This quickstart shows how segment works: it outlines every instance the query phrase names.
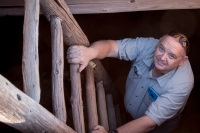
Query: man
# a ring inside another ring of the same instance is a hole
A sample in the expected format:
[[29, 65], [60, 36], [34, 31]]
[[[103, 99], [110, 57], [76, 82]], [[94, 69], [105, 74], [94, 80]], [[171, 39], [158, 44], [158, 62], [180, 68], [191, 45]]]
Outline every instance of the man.
[[[125, 39], [116, 41], [112, 40], [97, 41], [89, 47], [79, 46], [72, 46], [68, 49], [67, 58], [69, 63], [76, 63], [81, 64], [78, 71], [80, 72], [85, 68], [90, 60], [95, 59], [102, 59], [106, 57], [113, 57], [133, 62], [126, 83], [126, 90], [124, 102], [127, 111], [132, 116], [134, 120], [116, 129], [108, 132], [118, 133], [143, 133], [147, 132], [154, 133], [168, 133], [172, 131], [178, 122], [182, 111], [193, 87], [194, 81], [193, 74], [187, 55], [189, 47], [189, 43], [186, 37], [182, 34], [171, 30], [167, 35], [165, 35], [159, 40], [152, 38], [147, 38]], [[108, 133], [103, 127], [98, 125], [94, 129], [91, 133]]]

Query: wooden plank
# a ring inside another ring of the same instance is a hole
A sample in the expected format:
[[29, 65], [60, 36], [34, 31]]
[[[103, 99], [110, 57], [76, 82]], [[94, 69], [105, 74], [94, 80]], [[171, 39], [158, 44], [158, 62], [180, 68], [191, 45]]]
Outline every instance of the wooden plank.
[[86, 102], [87, 107], [88, 123], [88, 127], [89, 131], [92, 131], [93, 128], [98, 125], [97, 107], [96, 98], [95, 86], [94, 79], [94, 74], [92, 62], [89, 62], [89, 64], [86, 68], [85, 74], [86, 76], [86, 98], [87, 104]]
[[24, 7], [20, 7], [6, 8], [1, 8], [0, 6], [0, 16], [23, 16], [24, 14]]
[[96, 83], [97, 93], [97, 100], [98, 108], [99, 124], [102, 125], [107, 131], [109, 130], [108, 117], [107, 108], [106, 103], [105, 92], [102, 81], [100, 81]]
[[[158, 10], [162, 10], [181, 9], [196, 9], [200, 8], [200, 1], [198, 0], [189, 0], [191, 1], [185, 0], [100, 0], [96, 1], [90, 0], [65, 0], [68, 5], [70, 10], [72, 13], [73, 14], [82, 14], [101, 13], [107, 13], [126, 12], [139, 11]], [[16, 2], [15, 4], [14, 0], [4, 0], [0, 2], [0, 6], [23, 6], [23, 2]], [[21, 0], [16, 0], [19, 1]]]
[[64, 79], [63, 75], [64, 71], [64, 54], [63, 33], [61, 23], [61, 19], [55, 16], [51, 16], [51, 26], [52, 52], [52, 95], [53, 111], [56, 117], [62, 121], [62, 122], [66, 123], [66, 119], [67, 119], [65, 102], [64, 93], [64, 85], [63, 81]]
[[64, 123], [62, 122], [58, 119], [52, 114], [39, 104], [22, 92], [11, 83], [5, 78], [4, 77], [0, 75], [0, 121], [24, 133], [75, 133], [75, 131]]
[[39, 11], [40, 9], [39, 0], [26, 0], [25, 5], [25, 15], [24, 19], [23, 36], [23, 49], [22, 68], [23, 78], [24, 92], [29, 96], [39, 103], [40, 99], [40, 95], [41, 91], [40, 89], [39, 70], [39, 66], [38, 47], [38, 37], [39, 17]]

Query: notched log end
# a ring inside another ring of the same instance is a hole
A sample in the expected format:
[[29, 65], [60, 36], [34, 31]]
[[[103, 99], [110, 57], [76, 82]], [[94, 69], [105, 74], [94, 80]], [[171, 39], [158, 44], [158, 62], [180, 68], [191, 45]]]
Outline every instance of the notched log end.
[[97, 66], [94, 62], [90, 61], [89, 64], [93, 69]]

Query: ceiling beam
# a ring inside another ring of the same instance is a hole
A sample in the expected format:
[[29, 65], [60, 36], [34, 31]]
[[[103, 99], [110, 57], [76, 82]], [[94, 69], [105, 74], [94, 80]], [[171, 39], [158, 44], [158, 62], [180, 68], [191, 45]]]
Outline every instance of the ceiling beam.
[[[69, 7], [73, 15], [74, 14], [86, 14], [103, 13], [107, 13], [128, 12], [138, 11], [159, 10], [163, 10], [182, 9], [199, 9], [200, 7], [200, 0], [189, 0], [191, 1], [185, 0], [100, 0], [96, 1], [92, 0], [65, 0]], [[18, 14], [19, 15], [23, 15], [23, 12], [24, 0], [0, 0], [0, 16], [4, 16], [5, 14], [10, 15], [14, 15]], [[12, 10], [12, 7], [16, 7], [14, 8]], [[18, 8], [17, 10], [15, 9]]]

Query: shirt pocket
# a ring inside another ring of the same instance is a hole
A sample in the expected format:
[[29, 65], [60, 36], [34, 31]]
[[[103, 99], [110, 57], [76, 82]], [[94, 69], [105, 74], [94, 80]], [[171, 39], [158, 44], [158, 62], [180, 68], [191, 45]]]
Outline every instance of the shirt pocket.
[[134, 65], [133, 67], [132, 65], [132, 67], [129, 74], [129, 78], [132, 80], [134, 80], [136, 78], [141, 78], [142, 77], [142, 73], [139, 67]]
[[142, 80], [142, 76], [141, 71], [136, 67], [138, 66], [132, 66], [131, 70], [130, 71], [127, 79], [126, 88], [125, 99], [125, 103], [129, 103], [128, 102], [131, 98], [134, 92], [137, 87], [137, 86], [140, 82], [141, 78]]

